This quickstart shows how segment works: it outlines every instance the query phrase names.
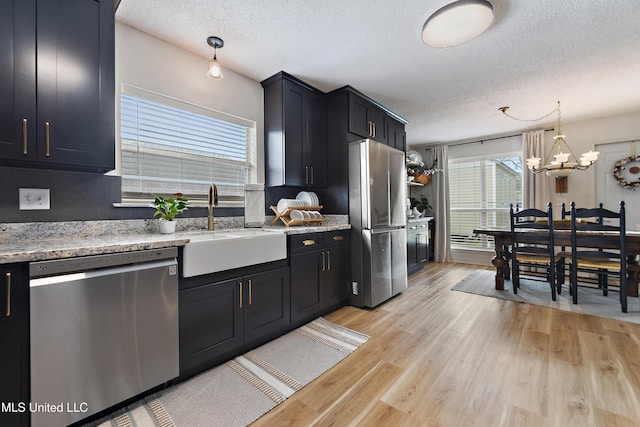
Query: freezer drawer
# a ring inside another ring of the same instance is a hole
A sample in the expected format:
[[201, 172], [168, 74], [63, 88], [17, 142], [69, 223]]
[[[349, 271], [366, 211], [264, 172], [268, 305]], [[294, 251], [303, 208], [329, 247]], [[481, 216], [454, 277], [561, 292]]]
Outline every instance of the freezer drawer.
[[358, 292], [361, 293], [361, 304], [357, 302], [357, 298], [352, 298], [352, 304], [367, 307], [374, 307], [403, 291], [407, 288], [406, 243], [406, 231], [403, 227], [396, 229], [379, 231], [361, 230], [361, 240], [354, 242], [353, 252], [351, 256], [359, 256], [361, 269], [354, 272], [353, 281], [357, 283]]

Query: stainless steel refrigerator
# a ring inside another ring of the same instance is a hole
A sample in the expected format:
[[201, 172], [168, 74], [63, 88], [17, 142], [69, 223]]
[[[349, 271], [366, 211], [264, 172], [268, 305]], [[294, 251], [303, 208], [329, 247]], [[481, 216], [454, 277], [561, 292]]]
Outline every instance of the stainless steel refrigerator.
[[349, 143], [349, 215], [351, 226], [351, 287], [350, 304], [361, 307], [374, 307], [406, 289], [407, 285], [406, 209], [406, 175], [405, 154], [401, 151], [370, 139]]

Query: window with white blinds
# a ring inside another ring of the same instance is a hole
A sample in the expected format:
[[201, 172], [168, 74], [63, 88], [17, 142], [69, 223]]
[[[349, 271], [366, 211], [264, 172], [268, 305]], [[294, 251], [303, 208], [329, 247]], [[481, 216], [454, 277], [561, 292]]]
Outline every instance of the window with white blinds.
[[255, 175], [255, 156], [256, 146], [255, 123], [250, 121], [139, 89], [123, 86], [120, 103], [122, 202], [136, 204], [151, 202], [155, 194], [164, 195], [181, 193], [191, 201], [206, 200], [210, 184], [215, 183], [218, 189], [220, 206], [243, 206], [244, 185], [251, 182], [251, 177]]
[[522, 206], [522, 159], [521, 152], [504, 152], [504, 145], [500, 153], [492, 154], [487, 154], [491, 147], [484, 146], [484, 156], [450, 158], [448, 168], [450, 191], [451, 247], [466, 248], [493, 248], [493, 239], [484, 235], [476, 236], [473, 232], [473, 228], [484, 227], [509, 227], [509, 208], [510, 204]]

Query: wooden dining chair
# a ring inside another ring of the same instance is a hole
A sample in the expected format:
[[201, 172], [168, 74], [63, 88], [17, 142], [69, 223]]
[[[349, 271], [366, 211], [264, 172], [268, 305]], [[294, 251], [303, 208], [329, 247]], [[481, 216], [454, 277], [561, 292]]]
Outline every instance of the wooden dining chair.
[[[562, 270], [559, 276], [561, 279], [558, 285], [558, 293], [560, 293], [565, 282], [565, 274], [567, 267], [570, 268], [572, 257], [571, 249], [567, 250], [566, 246], [562, 245], [559, 252], [557, 254], [565, 259], [565, 261], [562, 266]], [[560, 223], [563, 229], [564, 228], [570, 229], [570, 208], [568, 211], [564, 202], [561, 205], [561, 219]], [[587, 221], [596, 222], [601, 225], [603, 224], [603, 216], [595, 216], [597, 217], [585, 218], [581, 218], [580, 222]], [[590, 208], [580, 208], [576, 207], [576, 212], [579, 213]], [[599, 275], [598, 287], [602, 288], [604, 284], [600, 281], [600, 277]], [[599, 203], [599, 208], [603, 209], [603, 203]], [[558, 229], [557, 225], [554, 229]], [[606, 296], [606, 289], [605, 294]]]
[[[627, 265], [625, 203], [621, 200], [619, 212], [615, 212], [602, 207], [578, 211], [573, 201], [571, 205], [571, 252], [570, 289], [574, 304], [578, 303], [578, 272], [589, 273], [597, 275], [599, 285], [603, 290], [603, 294], [607, 297], [610, 277], [617, 277], [619, 281], [621, 312], [627, 312]], [[604, 224], [604, 219], [617, 220], [617, 225]], [[586, 218], [601, 218], [598, 222], [578, 221]], [[616, 249], [610, 248], [617, 245]]]
[[528, 274], [522, 268], [538, 269], [543, 268], [545, 272], [545, 281], [549, 283], [551, 290], [552, 300], [556, 301], [556, 289], [559, 283], [559, 272], [563, 270], [561, 265], [565, 260], [561, 257], [556, 255], [554, 244], [552, 204], [548, 203], [546, 212], [538, 209], [526, 209], [515, 212], [512, 204], [510, 208], [512, 275], [513, 290], [516, 294], [520, 284], [521, 273], [525, 273], [527, 279], [540, 280], [539, 276]]

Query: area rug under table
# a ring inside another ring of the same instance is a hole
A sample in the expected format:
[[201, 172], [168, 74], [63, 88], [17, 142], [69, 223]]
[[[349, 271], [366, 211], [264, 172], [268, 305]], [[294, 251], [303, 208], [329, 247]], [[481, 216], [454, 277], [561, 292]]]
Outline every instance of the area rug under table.
[[477, 270], [452, 287], [452, 290], [542, 306], [573, 312], [592, 315], [636, 323], [640, 323], [640, 302], [638, 297], [628, 297], [628, 313], [622, 313], [619, 298], [619, 292], [610, 289], [607, 297], [603, 296], [602, 290], [588, 287], [578, 287], [578, 304], [573, 304], [568, 285], [564, 285], [561, 295], [557, 295], [556, 301], [551, 300], [551, 290], [547, 283], [533, 280], [521, 279], [517, 294], [513, 294], [512, 283], [509, 279], [504, 281], [504, 290], [495, 290], [495, 271], [483, 270]]
[[110, 420], [100, 422], [99, 427], [145, 427], [149, 426], [180, 427], [246, 426], [285, 400], [294, 393], [341, 361], [368, 340], [368, 336], [330, 322], [319, 318], [279, 338], [184, 382], [151, 396], [123, 411], [117, 412]]

